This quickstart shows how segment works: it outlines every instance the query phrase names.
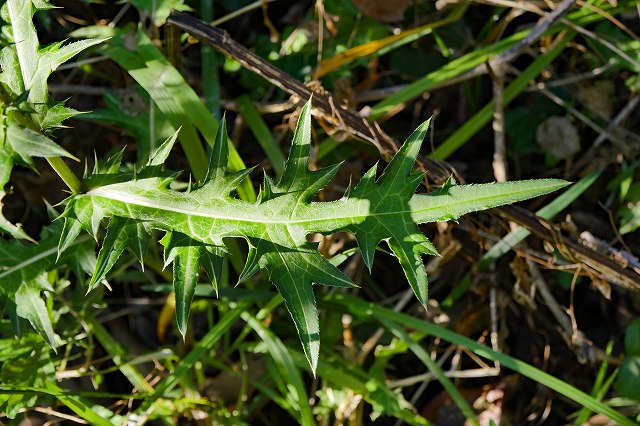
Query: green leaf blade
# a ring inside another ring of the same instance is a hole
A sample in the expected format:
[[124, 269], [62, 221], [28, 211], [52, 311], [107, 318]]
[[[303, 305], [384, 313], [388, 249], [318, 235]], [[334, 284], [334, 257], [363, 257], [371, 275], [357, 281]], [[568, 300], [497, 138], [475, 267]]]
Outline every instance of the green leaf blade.
[[537, 180], [470, 185], [454, 185], [426, 194], [415, 194], [409, 203], [413, 220], [417, 223], [424, 223], [437, 221], [456, 220], [462, 215], [473, 212], [492, 208], [525, 200], [552, 192], [566, 186], [569, 182], [558, 179], [541, 179]]
[[80, 161], [47, 137], [35, 131], [10, 122], [7, 132], [7, 140], [15, 152], [19, 155], [26, 161], [30, 161], [28, 157], [68, 157]]
[[298, 281], [288, 274], [282, 277], [274, 280], [274, 284], [285, 300], [286, 305], [294, 322], [297, 331], [302, 344], [305, 355], [313, 373], [315, 375], [319, 356], [320, 340], [320, 333], [318, 315], [315, 299], [311, 282]]
[[141, 262], [143, 258], [150, 236], [146, 230], [144, 224], [128, 218], [112, 217], [110, 221], [105, 239], [103, 241], [98, 257], [94, 272], [89, 283], [89, 291], [95, 288], [96, 285], [106, 277], [107, 273], [111, 270], [126, 248], [130, 248]]
[[24, 87], [29, 90], [38, 66], [38, 52], [39, 44], [35, 27], [32, 21], [32, 17], [33, 13], [31, 0], [8, 0], [6, 4], [10, 20], [13, 39], [19, 63]]
[[185, 235], [174, 232], [167, 232], [161, 241], [165, 249], [165, 265], [173, 261], [173, 281], [176, 303], [176, 315], [177, 325], [181, 334], [185, 339], [187, 331], [187, 327], [191, 304], [195, 293], [195, 288], [198, 280], [201, 260], [204, 254], [204, 248], [201, 244]]
[[17, 307], [17, 315], [29, 321], [33, 327], [47, 342], [56, 352], [56, 336], [45, 304], [40, 295], [41, 289], [34, 281], [28, 281], [21, 284], [15, 294], [15, 303]]
[[5, 146], [0, 149], [0, 232], [8, 234], [17, 239], [24, 239], [33, 241], [21, 228], [20, 226], [13, 224], [2, 215], [2, 209], [3, 205], [2, 200], [5, 195], [4, 187], [8, 183], [15, 159], [15, 154], [6, 146]]

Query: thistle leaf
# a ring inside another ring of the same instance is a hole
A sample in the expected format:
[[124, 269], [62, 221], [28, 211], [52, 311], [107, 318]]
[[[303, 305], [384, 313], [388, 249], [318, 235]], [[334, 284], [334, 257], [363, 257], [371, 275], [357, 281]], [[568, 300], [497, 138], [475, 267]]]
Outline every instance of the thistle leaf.
[[205, 270], [212, 283], [217, 296], [218, 295], [219, 283], [222, 277], [222, 273], [224, 260], [224, 256], [226, 253], [224, 247], [219, 247], [207, 245], [202, 259], [202, 263]]
[[41, 49], [38, 53], [38, 60], [36, 69], [29, 84], [25, 80], [25, 86], [29, 92], [29, 100], [35, 103], [48, 98], [47, 80], [50, 74], [58, 68], [62, 64], [88, 48], [101, 43], [107, 39], [88, 39], [78, 41], [62, 46], [61, 43], [55, 43], [49, 48]]
[[10, 122], [7, 132], [7, 141], [13, 149], [24, 161], [29, 162], [31, 157], [53, 157], [60, 156], [77, 159], [46, 136], [32, 130]]
[[162, 240], [165, 250], [165, 262], [173, 263], [178, 327], [184, 336], [195, 284], [202, 265], [216, 286], [220, 274], [225, 238], [244, 238], [249, 244], [249, 255], [238, 281], [243, 282], [262, 269], [283, 296], [301, 340], [305, 354], [314, 371], [317, 364], [319, 351], [318, 315], [313, 290], [313, 284], [353, 287], [352, 281], [318, 252], [317, 245], [306, 240], [309, 234], [348, 231], [355, 235], [367, 267], [371, 268], [377, 244], [384, 240], [398, 259], [417, 298], [424, 306], [428, 296], [426, 272], [422, 260], [424, 254], [437, 255], [436, 249], [418, 228], [419, 224], [431, 221], [456, 219], [462, 214], [526, 199], [553, 191], [568, 183], [553, 179], [493, 185], [459, 186], [452, 180], [439, 190], [427, 195], [414, 194], [423, 177], [422, 173], [411, 173], [429, 122], [421, 125], [408, 139], [378, 179], [374, 165], [355, 187], [351, 187], [340, 200], [329, 202], [313, 202], [313, 198], [333, 177], [340, 165], [313, 171], [308, 170], [311, 135], [309, 102], [302, 109], [284, 172], [276, 183], [266, 176], [256, 203], [249, 203], [233, 196], [234, 190], [248, 171], [229, 173], [226, 168], [228, 145], [225, 125], [219, 126], [205, 179], [188, 191], [175, 191], [168, 186], [175, 174], [159, 171], [159, 164], [127, 179], [121, 174], [116, 176], [102, 175], [99, 180], [86, 179], [92, 182], [87, 193], [73, 195], [67, 205], [67, 215], [81, 222], [83, 228], [95, 233], [95, 226], [104, 217], [127, 219], [168, 232]]
[[44, 337], [51, 347], [56, 351], [56, 337], [45, 304], [40, 295], [41, 290], [37, 284], [33, 281], [26, 281], [21, 284], [15, 294], [16, 311], [18, 316], [27, 320], [40, 335]]
[[110, 271], [126, 248], [130, 248], [141, 262], [147, 249], [150, 236], [146, 230], [144, 224], [128, 218], [112, 217], [110, 221], [105, 239], [103, 241], [97, 260], [96, 266], [89, 283], [89, 291], [105, 278], [108, 271]]
[[178, 328], [184, 339], [186, 335], [189, 314], [199, 274], [201, 259], [204, 254], [204, 248], [202, 244], [182, 234], [174, 232], [167, 232], [160, 242], [165, 247], [165, 264], [173, 262], [173, 281], [176, 303], [176, 315]]
[[179, 129], [170, 137], [158, 148], [153, 156], [149, 160], [147, 166], [159, 166], [163, 165], [167, 158], [177, 139], [180, 129]]
[[[66, 108], [62, 102], [50, 102], [47, 90], [47, 80], [52, 71], [64, 62], [85, 49], [102, 41], [97, 39], [79, 41], [65, 46], [58, 42], [41, 49], [32, 17], [36, 11], [49, 9], [55, 7], [43, 0], [6, 0], [0, 8], [0, 18], [4, 40], [3, 46], [0, 52], [0, 83], [11, 100], [3, 104], [0, 113], [0, 209], [5, 187], [15, 162], [28, 166], [33, 166], [32, 157], [53, 157], [62, 156], [76, 159], [44, 134], [60, 126], [65, 119], [78, 114], [74, 109]], [[19, 227], [10, 223], [0, 214], [0, 231], [20, 239], [30, 239]], [[16, 124], [31, 121], [26, 127]]]
[[[101, 43], [105, 39], [93, 39], [83, 40], [63, 46], [60, 42], [41, 48], [38, 40], [37, 33], [32, 18], [35, 11], [41, 8], [47, 9], [52, 7], [40, 2], [34, 6], [32, 0], [8, 0], [2, 10], [2, 15], [10, 25], [6, 33], [12, 43], [9, 48], [15, 53], [3, 51], [2, 58], [3, 72], [9, 70], [10, 75], [3, 77], [3, 81], [10, 82], [9, 87], [14, 90], [14, 96], [28, 90], [28, 100], [35, 105], [46, 105], [48, 101], [47, 80], [50, 74], [60, 65], [84, 50], [93, 45]], [[19, 69], [16, 69], [16, 58]], [[5, 68], [6, 64], [11, 66]]]
[[40, 298], [41, 289], [51, 289], [46, 279], [46, 272], [50, 270], [55, 266], [70, 265], [78, 277], [84, 277], [86, 273], [91, 271], [95, 263], [93, 255], [93, 244], [87, 236], [77, 237], [66, 245], [67, 251], [58, 257], [57, 243], [60, 239], [63, 225], [60, 220], [43, 229], [38, 244], [0, 239], [0, 299], [6, 298], [10, 313], [16, 313], [12, 321], [16, 334], [20, 333], [21, 319], [28, 320], [37, 332], [51, 345], [55, 344], [54, 334], [44, 302]]
[[463, 215], [471, 212], [485, 210], [503, 205], [510, 204], [555, 191], [569, 184], [569, 182], [559, 179], [539, 179], [535, 180], [519, 181], [482, 184], [458, 185], [450, 183], [435, 191], [428, 194], [417, 194], [413, 196], [409, 203], [412, 217], [417, 223], [456, 220]]
[[8, 13], [8, 20], [11, 24], [11, 30], [19, 64], [23, 83], [23, 90], [30, 87], [32, 81], [37, 69], [39, 44], [35, 27], [32, 21], [33, 14], [31, 0], [8, 0], [6, 6]]

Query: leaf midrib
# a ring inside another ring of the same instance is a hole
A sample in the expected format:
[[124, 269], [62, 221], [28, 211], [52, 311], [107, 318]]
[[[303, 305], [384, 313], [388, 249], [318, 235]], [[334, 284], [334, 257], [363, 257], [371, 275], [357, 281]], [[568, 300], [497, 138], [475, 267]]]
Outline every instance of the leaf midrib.
[[[58, 249], [57, 245], [35, 255], [24, 261], [19, 263], [0, 273], [0, 280], [1, 280], [11, 275], [36, 263], [41, 260], [58, 253]], [[75, 246], [84, 243], [91, 238], [87, 235], [80, 237], [73, 242], [69, 247]], [[0, 286], [0, 291], [2, 290], [2, 286]]]
[[[260, 206], [235, 199], [224, 200], [229, 205], [238, 204], [234, 216], [217, 211], [203, 211], [191, 210], [183, 206], [177, 206], [169, 200], [156, 199], [102, 187], [91, 190], [87, 195], [152, 209], [177, 213], [193, 217], [201, 217], [223, 221], [244, 222], [253, 224], [257, 222], [274, 225], [300, 225], [344, 220], [343, 226], [360, 223], [367, 219], [374, 217], [402, 216], [410, 213], [417, 224], [437, 220], [454, 211], [458, 216], [457, 208], [471, 205], [471, 210], [465, 209], [463, 213], [508, 203], [509, 199], [492, 204], [492, 201], [508, 198], [517, 199], [519, 195], [530, 193], [531, 197], [546, 192], [551, 188], [562, 186], [551, 181], [548, 188], [528, 188], [517, 191], [510, 190], [507, 197], [503, 194], [489, 194], [471, 198], [463, 197], [447, 194], [436, 195], [426, 194], [414, 194], [408, 204], [414, 208], [382, 212], [371, 211], [368, 207], [370, 203], [363, 203], [361, 199], [342, 199], [332, 202], [312, 202], [298, 212], [303, 218], [295, 219], [293, 215], [267, 216], [261, 211]], [[465, 191], [471, 187], [460, 186], [451, 188], [451, 191]], [[473, 190], [481, 190], [483, 185], [475, 185]], [[368, 206], [366, 212], [360, 212], [364, 205]], [[482, 207], [478, 208], [473, 205], [482, 203]], [[349, 210], [349, 215], [340, 212]], [[443, 197], [440, 202], [437, 197]], [[313, 227], [314, 232], [319, 228]], [[182, 199], [181, 204], [187, 201]]]

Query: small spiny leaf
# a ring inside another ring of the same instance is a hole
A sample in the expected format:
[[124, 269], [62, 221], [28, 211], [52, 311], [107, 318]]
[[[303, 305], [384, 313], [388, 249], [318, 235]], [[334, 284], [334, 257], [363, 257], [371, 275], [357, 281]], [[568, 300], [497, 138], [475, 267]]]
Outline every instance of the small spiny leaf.
[[164, 141], [149, 160], [146, 167], [153, 166], [159, 166], [163, 165], [166, 161], [176, 141], [181, 128], [178, 128], [174, 133], [174, 134]]
[[211, 152], [209, 160], [209, 164], [206, 176], [204, 182], [208, 182], [215, 177], [219, 177], [223, 176], [227, 169], [229, 151], [228, 146], [228, 139], [226, 123], [226, 113], [218, 126], [213, 147], [211, 148]]
[[298, 185], [298, 180], [308, 173], [308, 165], [310, 149], [311, 133], [311, 99], [302, 107], [295, 131], [290, 152], [285, 164], [285, 169], [277, 185], [281, 189], [287, 192], [294, 190], [299, 190], [305, 188]]

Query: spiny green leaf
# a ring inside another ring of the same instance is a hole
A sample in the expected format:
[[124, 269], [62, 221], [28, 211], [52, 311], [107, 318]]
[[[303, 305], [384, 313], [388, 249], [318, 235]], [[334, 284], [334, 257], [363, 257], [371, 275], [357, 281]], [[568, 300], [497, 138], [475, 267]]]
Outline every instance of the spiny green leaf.
[[[4, 187], [8, 181], [13, 166], [15, 162], [30, 166], [34, 166], [31, 157], [74, 157], [42, 133], [46, 133], [62, 125], [62, 121], [79, 113], [60, 102], [50, 102], [47, 91], [47, 78], [59, 65], [88, 47], [103, 40], [84, 40], [63, 46], [63, 43], [54, 43], [41, 49], [32, 17], [37, 10], [44, 10], [55, 7], [43, 0], [7, 0], [0, 8], [0, 15], [2, 22], [2, 32], [6, 42], [0, 53], [0, 81], [3, 91], [10, 99], [3, 99], [2, 111], [0, 111], [0, 201], [5, 194]], [[11, 235], [16, 238], [30, 239], [22, 230], [5, 219], [0, 212], [0, 231]]]
[[49, 75], [65, 62], [90, 47], [104, 42], [107, 39], [88, 39], [70, 43], [63, 46], [58, 42], [49, 49], [39, 51], [39, 56], [36, 70], [29, 84], [25, 81], [25, 87], [30, 91], [29, 98], [32, 102], [40, 102], [48, 98], [47, 81]]
[[218, 127], [215, 138], [215, 142], [210, 152], [209, 161], [206, 174], [202, 185], [197, 188], [202, 197], [210, 196], [216, 198], [229, 196], [231, 192], [236, 190], [241, 183], [254, 168], [228, 173], [229, 146], [230, 142], [228, 138], [226, 123], [224, 120]]
[[456, 186], [452, 179], [442, 189], [426, 195], [414, 193], [423, 176], [411, 171], [429, 123], [424, 123], [410, 136], [377, 181], [375, 166], [371, 168], [356, 186], [348, 190], [344, 197], [334, 202], [312, 202], [312, 198], [334, 175], [339, 165], [315, 171], [308, 170], [310, 143], [310, 102], [301, 111], [288, 160], [281, 178], [275, 183], [265, 176], [264, 185], [255, 204], [240, 200], [230, 195], [247, 172], [229, 173], [226, 169], [228, 142], [224, 125], [219, 127], [205, 180], [190, 190], [182, 192], [171, 189], [168, 185], [175, 175], [149, 169], [127, 179], [122, 173], [103, 176], [87, 185], [90, 189], [87, 193], [74, 195], [68, 202], [66, 215], [80, 221], [83, 227], [95, 233], [96, 227], [103, 217], [127, 218], [168, 232], [164, 239], [166, 263], [173, 262], [179, 329], [184, 334], [199, 268], [202, 264], [215, 282], [224, 252], [223, 238], [243, 238], [249, 243], [249, 255], [239, 281], [245, 281], [262, 268], [283, 296], [294, 322], [310, 365], [315, 370], [319, 352], [319, 331], [313, 284], [349, 287], [354, 285], [349, 278], [324, 258], [306, 236], [315, 233], [328, 234], [346, 229], [356, 235], [366, 266], [372, 266], [376, 246], [384, 239], [398, 259], [417, 298], [424, 305], [428, 299], [427, 278], [422, 259], [423, 254], [437, 255], [436, 249], [418, 228], [418, 224], [431, 221], [455, 219], [462, 214], [546, 194], [567, 184], [563, 180], [544, 180], [492, 185]]
[[174, 145], [179, 133], [180, 129], [179, 129], [170, 137], [158, 148], [153, 156], [148, 160], [147, 166], [159, 166], [163, 165], [167, 158], [170, 152]]
[[207, 183], [216, 177], [220, 177], [223, 176], [227, 169], [228, 157], [228, 137], [226, 125], [226, 113], [217, 130], [214, 145], [212, 146], [207, 171], [204, 182]]
[[395, 187], [399, 188], [401, 191], [406, 192], [408, 187], [412, 187], [412, 193], [416, 189], [424, 173], [411, 174], [411, 172], [430, 123], [430, 119], [420, 125], [404, 143], [386, 168], [379, 180], [379, 185], [389, 191]]
[[183, 337], [186, 337], [187, 326], [191, 303], [195, 292], [195, 288], [198, 280], [201, 259], [205, 253], [203, 245], [199, 242], [192, 239], [182, 234], [174, 232], [167, 232], [160, 242], [162, 243], [165, 249], [165, 265], [173, 262], [173, 281], [176, 303], [176, 315], [178, 328]]
[[17, 314], [21, 317], [28, 320], [36, 331], [43, 336], [52, 348], [56, 351], [56, 337], [44, 302], [40, 296], [41, 288], [33, 281], [26, 281], [21, 284], [15, 294], [15, 303], [17, 307]]
[[128, 218], [113, 217], [110, 224], [98, 256], [96, 266], [89, 284], [89, 290], [93, 289], [97, 284], [105, 278], [107, 273], [115, 264], [125, 249], [130, 248], [141, 262], [145, 254], [150, 236], [145, 228], [145, 224]]
[[38, 52], [39, 44], [35, 27], [32, 21], [33, 12], [32, 7], [31, 0], [8, 0], [5, 5], [7, 9], [8, 15], [7, 21], [11, 23], [11, 33], [20, 67], [23, 85], [23, 90], [30, 87], [32, 81], [37, 69], [39, 57]]
[[459, 185], [446, 185], [440, 189], [428, 194], [417, 194], [408, 202], [414, 222], [421, 223], [440, 221], [456, 220], [463, 215], [471, 212], [484, 210], [524, 200], [555, 191], [569, 184], [569, 182], [559, 179], [540, 179], [534, 180], [481, 184]]
[[[73, 205], [72, 209], [66, 208], [62, 215], [65, 219], [65, 223], [58, 248], [61, 254], [68, 244], [76, 238], [80, 234], [80, 230], [83, 229], [92, 236], [97, 242], [99, 227], [100, 223], [104, 216], [100, 207], [89, 200], [81, 198], [72, 198], [68, 200], [69, 205]], [[79, 228], [75, 222], [81, 225]]]
[[9, 72], [8, 76], [3, 76], [3, 81], [7, 82], [16, 95], [25, 91], [29, 92], [28, 99], [35, 105], [46, 105], [48, 100], [47, 81], [50, 74], [60, 65], [79, 53], [91, 46], [101, 43], [105, 39], [93, 39], [83, 40], [65, 45], [59, 42], [40, 48], [36, 30], [32, 20], [34, 12], [38, 9], [47, 9], [51, 7], [42, 2], [38, 2], [35, 8], [31, 0], [8, 0], [1, 11], [4, 19], [10, 24], [5, 32], [12, 44], [8, 47], [14, 52], [3, 51], [2, 58], [3, 72]]
[[25, 239], [33, 241], [20, 227], [9, 222], [2, 214], [2, 205], [3, 207], [2, 198], [4, 197], [5, 193], [3, 189], [10, 179], [10, 174], [14, 164], [15, 156], [11, 149], [5, 146], [4, 149], [0, 147], [0, 231], [8, 234], [17, 239]]
[[51, 157], [62, 156], [78, 160], [46, 136], [27, 128], [19, 126], [18, 124], [10, 123], [8, 127], [6, 138], [8, 142], [16, 153], [25, 161], [30, 161], [30, 157]]
[[205, 246], [205, 251], [202, 262], [204, 268], [213, 285], [217, 297], [219, 288], [219, 283], [222, 278], [222, 274], [224, 261], [224, 256], [226, 252], [225, 248], [208, 245]]
[[13, 46], [9, 45], [10, 46], [3, 47], [0, 51], [0, 63], [2, 72], [0, 72], [0, 82], [4, 83], [9, 91], [16, 95], [24, 92], [24, 86], [20, 69], [20, 65], [17, 54]]
[[281, 189], [286, 192], [305, 190], [305, 188], [300, 180], [309, 175], [308, 164], [311, 140], [311, 105], [308, 101], [302, 108], [295, 131], [290, 152], [285, 164], [285, 169], [277, 185]]
[[[61, 237], [61, 232], [63, 225], [61, 221], [57, 221], [50, 226], [43, 229], [38, 244], [26, 243], [19, 241], [8, 241], [0, 238], [0, 292], [7, 301], [8, 305], [15, 306], [14, 311], [16, 315], [29, 321], [32, 325], [50, 344], [54, 344], [54, 335], [43, 300], [38, 301], [41, 289], [51, 289], [46, 279], [46, 272], [52, 269], [56, 266], [69, 265], [78, 277], [83, 277], [88, 273], [92, 271], [95, 264], [95, 258], [93, 254], [93, 244], [89, 238], [85, 237], [76, 238], [66, 244], [67, 251], [63, 255], [58, 256], [57, 244]], [[19, 322], [13, 321], [15, 326], [20, 327]], [[19, 327], [16, 332], [20, 332]]]

